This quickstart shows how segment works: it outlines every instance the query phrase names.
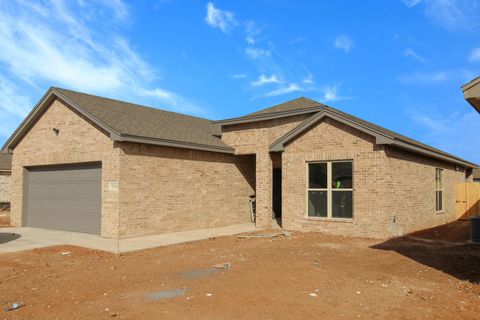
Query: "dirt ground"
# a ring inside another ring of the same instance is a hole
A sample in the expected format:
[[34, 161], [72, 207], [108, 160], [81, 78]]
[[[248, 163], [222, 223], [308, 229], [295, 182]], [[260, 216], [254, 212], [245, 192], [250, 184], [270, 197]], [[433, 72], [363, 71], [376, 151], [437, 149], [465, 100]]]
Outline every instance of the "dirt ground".
[[[233, 236], [152, 249], [117, 256], [103, 252], [74, 247], [54, 247], [0, 256], [0, 304], [3, 308], [17, 301], [26, 305], [14, 311], [0, 311], [0, 319], [429, 319], [480, 319], [480, 245], [449, 245], [443, 242], [427, 242], [404, 238], [381, 242], [370, 240], [328, 236], [316, 233], [293, 233], [290, 238], [282, 237], [271, 239], [241, 239]], [[229, 269], [215, 269], [211, 267], [223, 263], [231, 263]]]
[[420, 231], [411, 234], [410, 236], [420, 238], [432, 240], [436, 240], [452, 242], [461, 243], [467, 242], [470, 238], [470, 220], [459, 220], [454, 222], [446, 224], [441, 226]]

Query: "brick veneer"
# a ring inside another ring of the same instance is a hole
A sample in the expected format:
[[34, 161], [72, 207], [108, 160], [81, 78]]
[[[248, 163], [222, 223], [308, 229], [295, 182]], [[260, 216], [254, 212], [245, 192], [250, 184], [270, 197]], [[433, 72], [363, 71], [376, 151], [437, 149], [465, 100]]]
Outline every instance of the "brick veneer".
[[120, 157], [120, 232], [122, 237], [132, 237], [142, 235], [202, 228], [208, 228], [250, 222], [249, 198], [254, 192], [254, 159], [250, 157], [236, 157], [232, 155], [175, 148], [129, 143], [122, 143], [120, 147], [122, 151]]
[[[222, 131], [222, 141], [235, 148], [235, 154], [241, 155], [248, 154], [255, 154], [256, 158], [256, 162], [255, 166], [256, 170], [256, 209], [257, 219], [256, 226], [261, 227], [268, 228], [272, 226], [272, 170], [274, 162], [269, 152], [269, 146], [279, 138], [297, 126], [310, 115], [301, 115], [297, 116], [243, 124], [223, 126]], [[277, 161], [276, 166], [280, 166]]]
[[[109, 181], [118, 181], [119, 170], [115, 160], [118, 156], [118, 149], [105, 133], [91, 124], [83, 117], [64, 105], [60, 100], [55, 100], [42, 116], [15, 148], [12, 159], [12, 187], [11, 220], [12, 225], [17, 226], [25, 225], [22, 215], [23, 209], [23, 190], [25, 173], [23, 168], [29, 166], [48, 165], [102, 161], [102, 237], [116, 237], [117, 233], [116, 227], [118, 219], [118, 192], [109, 190], [108, 185]], [[53, 128], [59, 129], [59, 135], [54, 134]]]
[[[465, 174], [463, 170], [456, 172], [454, 166], [417, 156], [392, 147], [375, 146], [373, 137], [330, 119], [326, 119], [287, 146], [282, 156], [283, 176], [282, 213], [283, 227], [287, 229], [322, 232], [341, 235], [380, 238], [394, 236], [425, 228], [431, 227], [456, 219], [455, 212], [455, 183], [463, 181]], [[354, 218], [350, 220], [331, 219], [307, 217], [307, 170], [306, 166], [308, 161], [326, 161], [329, 160], [352, 160], [354, 180]], [[435, 167], [444, 168], [444, 202], [445, 212], [440, 214], [435, 212]]]
[[[112, 141], [107, 134], [57, 99], [15, 148], [12, 161], [11, 200], [12, 204], [11, 221], [14, 226], [24, 225], [22, 210], [25, 167], [98, 161], [102, 161], [102, 222], [101, 235], [108, 238], [129, 237], [166, 232], [219, 226], [249, 221], [248, 197], [255, 192], [257, 197], [257, 226], [272, 227], [272, 168], [282, 167], [282, 203], [283, 227], [291, 230], [321, 231], [327, 233], [377, 238], [393, 236], [455, 220], [455, 183], [464, 181], [465, 169], [389, 147], [375, 145], [373, 137], [329, 118], [324, 120], [286, 146], [283, 154], [270, 154], [268, 147], [277, 139], [297, 126], [310, 115], [304, 115], [245, 124], [223, 126], [222, 140], [235, 148], [235, 155]], [[306, 198], [307, 161], [352, 160], [354, 173], [354, 218], [347, 221], [306, 217]], [[444, 168], [444, 213], [435, 213], [435, 167]], [[118, 188], [112, 188], [112, 181], [118, 183]], [[58, 135], [54, 133], [53, 127], [60, 130]]]
[[4, 171], [0, 173], [0, 202], [4, 202], [6, 203], [10, 202], [11, 196], [10, 188], [11, 182], [11, 176], [10, 172]]
[[[173, 231], [220, 226], [238, 223], [249, 222], [249, 196], [253, 193], [255, 180], [253, 159], [224, 154], [128, 143], [115, 143], [100, 129], [60, 101], [56, 99], [17, 146], [14, 151], [12, 162], [12, 225], [17, 226], [25, 225], [22, 214], [24, 167], [98, 161], [102, 161], [102, 222], [101, 235], [108, 238], [129, 237]], [[112, 182], [118, 183], [119, 188], [111, 188]], [[58, 135], [54, 134], [53, 127], [60, 130]]]

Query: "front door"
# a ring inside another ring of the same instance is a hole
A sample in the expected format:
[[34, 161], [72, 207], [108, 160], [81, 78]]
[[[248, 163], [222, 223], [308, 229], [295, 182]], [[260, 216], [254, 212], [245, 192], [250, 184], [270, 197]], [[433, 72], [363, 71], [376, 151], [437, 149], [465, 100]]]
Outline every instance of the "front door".
[[273, 216], [272, 218], [279, 220], [280, 220], [282, 215], [281, 211], [282, 207], [282, 170], [280, 169], [273, 169], [273, 204]]

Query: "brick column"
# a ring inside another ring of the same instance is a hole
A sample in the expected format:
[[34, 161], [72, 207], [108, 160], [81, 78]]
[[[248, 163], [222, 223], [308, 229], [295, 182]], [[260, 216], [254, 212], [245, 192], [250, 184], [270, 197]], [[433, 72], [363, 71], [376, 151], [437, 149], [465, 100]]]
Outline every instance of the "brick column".
[[259, 151], [261, 152], [256, 153], [256, 226], [263, 228], [271, 228], [272, 226], [272, 173], [273, 167], [269, 152]]

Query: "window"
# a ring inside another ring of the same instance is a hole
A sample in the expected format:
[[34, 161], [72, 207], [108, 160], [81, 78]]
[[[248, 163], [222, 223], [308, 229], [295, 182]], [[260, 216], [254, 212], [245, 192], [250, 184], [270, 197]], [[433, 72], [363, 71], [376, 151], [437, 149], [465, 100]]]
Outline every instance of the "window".
[[435, 190], [436, 212], [442, 212], [443, 210], [443, 169], [437, 168], [436, 167], [435, 176]]
[[336, 162], [330, 162], [308, 163], [308, 216], [314, 217], [337, 218], [345, 218], [349, 219], [353, 218], [353, 177], [352, 162], [346, 161], [340, 161]]

